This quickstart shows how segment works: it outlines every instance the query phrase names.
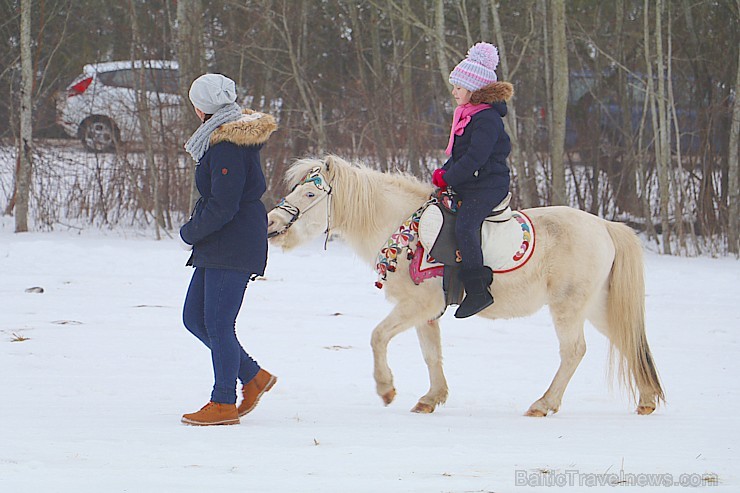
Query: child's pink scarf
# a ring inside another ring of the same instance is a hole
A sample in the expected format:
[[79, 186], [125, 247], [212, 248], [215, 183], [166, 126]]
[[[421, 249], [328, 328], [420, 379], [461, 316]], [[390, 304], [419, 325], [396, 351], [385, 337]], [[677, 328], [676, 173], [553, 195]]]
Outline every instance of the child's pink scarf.
[[474, 105], [470, 103], [467, 103], [463, 105], [457, 106], [454, 112], [453, 119], [449, 141], [445, 152], [447, 155], [451, 155], [455, 135], [462, 135], [465, 128], [470, 121], [472, 116], [481, 111], [490, 108], [490, 105], [485, 103]]

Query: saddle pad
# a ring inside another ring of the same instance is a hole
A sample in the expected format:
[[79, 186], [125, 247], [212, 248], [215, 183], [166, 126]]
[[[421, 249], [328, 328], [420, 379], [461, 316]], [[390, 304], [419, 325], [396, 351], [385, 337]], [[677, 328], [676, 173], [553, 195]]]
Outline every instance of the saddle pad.
[[[481, 234], [483, 248], [484, 264], [490, 267], [496, 273], [502, 273], [514, 270], [525, 264], [531, 256], [535, 246], [535, 231], [530, 219], [522, 211], [514, 211], [510, 220], [503, 222], [484, 221]], [[438, 206], [431, 205], [422, 213], [418, 227], [419, 240], [429, 252], [438, 252], [443, 249], [435, 249], [440, 233], [452, 227], [454, 232], [454, 225], [444, 225], [445, 221], [450, 221], [450, 217], [442, 212]], [[459, 256], [448, 251], [444, 253], [438, 253], [436, 260], [441, 260], [447, 263]]]
[[492, 268], [495, 273], [504, 273], [517, 269], [526, 263], [532, 255], [535, 245], [535, 230], [530, 218], [520, 211], [513, 211], [511, 220], [504, 222], [495, 222], [485, 221], [482, 228], [482, 239], [484, 264]]

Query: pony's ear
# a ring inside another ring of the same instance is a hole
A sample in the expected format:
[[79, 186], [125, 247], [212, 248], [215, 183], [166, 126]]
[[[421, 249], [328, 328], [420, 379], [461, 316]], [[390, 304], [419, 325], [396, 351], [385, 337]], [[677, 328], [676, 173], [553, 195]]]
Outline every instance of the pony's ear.
[[323, 159], [324, 169], [324, 173], [327, 179], [331, 181], [334, 179], [337, 173], [341, 173], [341, 170], [345, 168], [348, 164], [342, 158], [333, 154], [327, 154]]
[[324, 162], [325, 168], [327, 172], [331, 171], [334, 165], [334, 156], [332, 155], [327, 155], [324, 160]]

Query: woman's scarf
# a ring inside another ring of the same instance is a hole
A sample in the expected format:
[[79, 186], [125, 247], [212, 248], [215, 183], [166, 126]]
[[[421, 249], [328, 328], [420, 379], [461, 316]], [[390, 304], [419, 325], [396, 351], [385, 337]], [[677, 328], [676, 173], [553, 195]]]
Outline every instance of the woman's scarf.
[[195, 131], [185, 144], [184, 148], [192, 157], [198, 163], [208, 149], [212, 132], [225, 123], [229, 123], [238, 120], [242, 117], [242, 111], [239, 105], [235, 103], [231, 103], [221, 108], [215, 113]]
[[479, 112], [491, 107], [489, 104], [485, 103], [474, 105], [470, 103], [465, 103], [467, 104], [457, 106], [454, 112], [452, 125], [448, 145], [445, 151], [446, 155], [451, 155], [455, 135], [462, 135], [465, 128], [471, 120], [472, 116]]

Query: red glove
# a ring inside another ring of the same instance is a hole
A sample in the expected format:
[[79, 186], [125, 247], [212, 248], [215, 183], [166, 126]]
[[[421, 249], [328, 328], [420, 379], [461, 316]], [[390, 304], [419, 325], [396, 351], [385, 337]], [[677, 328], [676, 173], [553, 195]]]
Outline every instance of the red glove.
[[439, 168], [434, 171], [432, 175], [432, 184], [441, 189], [446, 190], [448, 186], [447, 182], [444, 179], [444, 175], [446, 172], [446, 170]]

